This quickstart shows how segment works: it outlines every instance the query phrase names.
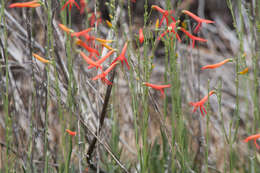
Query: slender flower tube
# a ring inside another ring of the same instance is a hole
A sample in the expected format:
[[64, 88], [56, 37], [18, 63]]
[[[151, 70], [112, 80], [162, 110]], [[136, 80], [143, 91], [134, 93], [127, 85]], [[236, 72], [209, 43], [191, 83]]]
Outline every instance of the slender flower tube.
[[166, 88], [170, 88], [172, 86], [170, 84], [164, 85], [158, 85], [145, 82], [143, 84], [147, 86], [160, 91], [163, 98], [164, 97], [165, 97], [164, 89]]
[[73, 4], [74, 4], [80, 12], [80, 8], [79, 5], [74, 1], [76, 0], [68, 0], [63, 6], [61, 10], [63, 10], [68, 6], [69, 6], [69, 10], [70, 12]]
[[71, 29], [62, 24], [59, 24], [59, 27], [68, 34], [75, 32]]
[[11, 8], [17, 8], [15, 7], [21, 8], [26, 7], [33, 8], [41, 6], [41, 1], [37, 0], [33, 0], [35, 1], [25, 2], [17, 3], [13, 3], [8, 7]]
[[99, 54], [98, 50], [95, 49], [90, 47], [85, 43], [81, 40], [79, 38], [76, 42], [76, 44], [81, 46], [85, 48], [88, 52], [93, 53], [94, 53], [99, 56]]
[[207, 101], [208, 97], [216, 93], [215, 92], [214, 90], [213, 90], [209, 92], [209, 95], [207, 95], [199, 101], [197, 102], [190, 102], [190, 105], [194, 106], [193, 112], [195, 112], [199, 106], [201, 114], [204, 118], [204, 113], [207, 114], [207, 112], [204, 106], [204, 103]]
[[182, 27], [178, 27], [178, 29], [179, 29], [183, 32], [190, 38], [193, 40], [192, 45], [193, 49], [195, 45], [195, 41], [207, 42], [207, 40], [199, 37], [197, 37], [191, 34], [183, 28]]
[[168, 16], [170, 16], [170, 18], [175, 22], [177, 21], [174, 19], [175, 18], [169, 15], [172, 13], [174, 12], [172, 11], [165, 10], [156, 5], [152, 5], [152, 9], [155, 9], [160, 12], [163, 16], [161, 20], [160, 21], [159, 28], [161, 26], [164, 19], [166, 20], [167, 26], [169, 25]]
[[159, 19], [157, 19], [155, 24], [155, 28], [158, 29], [159, 27]]
[[106, 20], [105, 20], [108, 27], [111, 28], [112, 28], [112, 23], [110, 21]]
[[113, 42], [115, 40], [105, 40], [100, 38], [96, 38], [94, 39], [100, 43], [104, 43], [104, 44]]
[[104, 43], [101, 43], [101, 45], [109, 50], [116, 50], [114, 49], [108, 45]]
[[114, 69], [118, 63], [119, 62], [114, 62], [116, 63], [111, 64], [109, 68], [108, 68], [102, 73], [91, 79], [94, 80], [101, 79], [102, 81], [108, 85], [112, 85], [112, 84], [106, 77], [110, 71]]
[[260, 134], [254, 134], [256, 135], [252, 135], [248, 137], [243, 141], [245, 142], [249, 142], [250, 140], [254, 140], [254, 142], [256, 146], [257, 149], [260, 149], [260, 146], [258, 145], [256, 140], [259, 138], [260, 138]]
[[43, 63], [47, 63], [49, 64], [52, 62], [49, 60], [45, 59], [38, 55], [34, 53], [31, 54], [35, 57], [35, 58]]
[[240, 74], [242, 74], [240, 75], [248, 73], [249, 69], [248, 67], [244, 69], [240, 72], [237, 73]]
[[144, 40], [144, 37], [142, 28], [140, 28], [139, 31], [139, 40], [140, 44], [142, 44]]
[[81, 51], [80, 54], [86, 62], [90, 65], [93, 65], [91, 66], [98, 68], [96, 69], [100, 68], [102, 71], [102, 66], [96, 62], [94, 61], [86, 55]]
[[198, 23], [195, 29], [194, 28], [194, 33], [197, 33], [198, 32], [200, 27], [201, 27], [202, 23], [207, 23], [207, 24], [211, 23], [215, 23], [215, 22], [210, 20], [204, 19], [201, 18], [197, 16], [189, 11], [185, 10], [183, 10], [182, 13], [183, 13], [190, 16], [191, 17], [198, 22]]
[[125, 61], [127, 67], [128, 67], [129, 70], [130, 68], [130, 67], [128, 63], [126, 57], [125, 59], [125, 55], [127, 48], [128, 43], [126, 42], [123, 48], [121, 54], [110, 64], [113, 64], [117, 61], [121, 61], [122, 67]]
[[212, 69], [217, 68], [223, 65], [228, 62], [232, 62], [233, 60], [231, 58], [227, 58], [229, 59], [226, 59], [218, 63], [210, 65], [203, 66], [201, 69], [203, 70], [206, 69]]
[[92, 28], [88, 28], [84, 30], [79, 32], [74, 32], [70, 35], [73, 37], [75, 36], [78, 37], [82, 36], [86, 34], [92, 30], [94, 29]]
[[[108, 52], [105, 56], [101, 58], [97, 61], [95, 62], [100, 65], [110, 56], [116, 51], [114, 50], [112, 50]], [[87, 67], [89, 68], [87, 69], [90, 69], [94, 67], [95, 67], [95, 65], [91, 65]]]
[[76, 132], [74, 131], [72, 131], [68, 129], [66, 129], [66, 131], [69, 135], [74, 136], [76, 136]]

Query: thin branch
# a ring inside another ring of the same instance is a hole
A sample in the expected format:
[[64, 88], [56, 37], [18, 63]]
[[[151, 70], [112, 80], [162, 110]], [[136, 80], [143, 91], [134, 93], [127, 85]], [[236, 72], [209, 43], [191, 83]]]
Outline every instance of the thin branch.
[[[96, 133], [92, 131], [87, 125], [81, 117], [80, 120], [80, 121], [84, 127], [86, 127], [88, 131], [90, 131], [91, 134], [95, 137], [96, 141], [98, 141], [105, 149], [111, 156], [122, 169], [127, 173], [129, 173], [128, 171], [124, 166], [117, 158], [112, 152], [109, 148], [108, 144], [104, 142], [102, 142], [102, 140], [95, 134]], [[91, 161], [90, 164], [92, 164]], [[89, 157], [88, 155], [87, 158]]]

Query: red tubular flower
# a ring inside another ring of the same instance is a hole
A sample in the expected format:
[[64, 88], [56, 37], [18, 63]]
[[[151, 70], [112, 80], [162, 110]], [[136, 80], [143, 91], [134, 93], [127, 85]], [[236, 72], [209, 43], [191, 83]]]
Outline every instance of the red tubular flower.
[[213, 69], [221, 66], [228, 62], [232, 62], [233, 60], [231, 58], [227, 58], [229, 59], [226, 59], [218, 63], [210, 65], [203, 66], [201, 69], [203, 70], [206, 69]]
[[83, 14], [86, 6], [86, 4], [85, 0], [80, 0], [80, 14]]
[[194, 30], [194, 33], [197, 33], [198, 32], [200, 27], [201, 27], [202, 23], [208, 23], [206, 24], [213, 23], [215, 22], [210, 20], [204, 19], [203, 19], [197, 16], [189, 11], [185, 10], [182, 11], [182, 12], [187, 15], [188, 15], [198, 22], [198, 24]]
[[79, 5], [74, 1], [76, 0], [68, 0], [63, 6], [61, 10], [64, 10], [65, 8], [65, 7], [69, 6], [69, 10], [70, 12], [73, 4], [78, 8], [76, 9], [80, 10], [80, 9]]
[[91, 45], [95, 47], [95, 37], [90, 35], [86, 33], [86, 34], [83, 35], [86, 41], [87, 42]]
[[157, 85], [145, 82], [144, 81], [144, 85], [145, 85], [152, 88], [160, 91], [163, 98], [164, 96], [165, 98], [164, 88], [169, 88], [172, 86], [170, 84], [166, 85]]
[[193, 40], [192, 45], [193, 49], [195, 45], [195, 41], [207, 42], [207, 40], [199, 37], [197, 37], [191, 34], [183, 28], [182, 27], [177, 28], [179, 29], [180, 28], [181, 31], [184, 32], [187, 36]]
[[116, 62], [114, 63], [102, 73], [93, 78], [92, 79], [92, 80], [96, 80], [100, 78], [100, 79], [108, 85], [112, 85], [112, 84], [106, 77], [111, 70], [113, 70], [118, 63], [119, 62]]
[[66, 131], [69, 135], [74, 136], [76, 136], [76, 132], [74, 131], [72, 131], [68, 129], [66, 129]]
[[99, 60], [99, 58], [95, 55], [97, 54], [91, 53], [89, 54], [89, 58], [97, 60]]
[[179, 21], [175, 22], [172, 22], [168, 27], [167, 31], [163, 32], [160, 36], [159, 38], [158, 36], [158, 40], [160, 40], [160, 38], [161, 38], [165, 35], [167, 35], [165, 34], [171, 32], [176, 35], [176, 37], [180, 43], [181, 41], [181, 39], [178, 34], [175, 30], [176, 26], [176, 23]]
[[152, 9], [155, 9], [160, 12], [163, 16], [161, 20], [160, 21], [159, 28], [161, 26], [164, 19], [166, 20], [167, 26], [169, 25], [168, 16], [170, 16], [170, 18], [175, 22], [177, 21], [174, 19], [175, 18], [169, 15], [172, 13], [174, 12], [172, 11], [165, 10], [156, 5], [152, 5]]
[[[204, 114], [205, 113], [205, 114], [207, 114], [207, 112], [204, 106], [204, 103], [207, 101], [208, 97], [212, 95], [213, 94], [215, 94], [215, 91], [213, 90], [209, 92], [209, 95], [207, 95], [199, 101], [197, 102], [190, 102], [190, 105], [194, 106], [193, 112], [195, 112], [199, 106], [200, 110], [200, 111], [203, 117], [204, 117]], [[205, 112], [204, 113], [203, 114], [203, 111]]]
[[254, 134], [256, 135], [252, 135], [248, 137], [243, 141], [245, 142], [249, 142], [250, 140], [254, 140], [254, 142], [256, 146], [257, 149], [260, 149], [260, 146], [258, 145], [256, 140], [259, 138], [260, 138], [260, 134]]
[[142, 28], [140, 28], [139, 31], [139, 40], [140, 44], [142, 44], [144, 40], [144, 37]]
[[33, 8], [41, 6], [41, 2], [38, 0], [33, 0], [35, 1], [26, 2], [18, 3], [14, 3], [9, 6], [9, 8], [15, 8], [16, 7], [21, 8], [26, 7]]
[[90, 47], [85, 43], [81, 40], [79, 38], [76, 42], [76, 44], [81, 46], [85, 48], [88, 52], [93, 53], [94, 53], [99, 56], [99, 54], [98, 50], [95, 49]]
[[[100, 65], [102, 64], [100, 63], [102, 63], [110, 56], [116, 51], [114, 50], [112, 50], [108, 52], [105, 56], [101, 58], [97, 61], [95, 62]], [[95, 67], [95, 65], [91, 65], [87, 67], [89, 68], [87, 69], [91, 69], [91, 68]]]
[[74, 36], [78, 37], [82, 36], [86, 34], [92, 30], [93, 30], [93, 28], [89, 28], [82, 31], [78, 32], [76, 32], [72, 33], [71, 36], [74, 37]]
[[130, 67], [128, 63], [126, 57], [125, 59], [125, 55], [127, 47], [127, 42], [126, 42], [123, 48], [121, 54], [110, 64], [113, 64], [117, 61], [121, 61], [122, 67], [125, 61], [127, 67], [128, 67], [129, 70], [130, 68]]
[[[102, 20], [100, 17], [97, 18], [94, 12], [93, 12], [90, 18], [89, 17], [90, 25], [92, 28], [95, 24], [96, 22], [98, 27], [99, 22], [100, 24]], [[100, 13], [97, 14], [100, 15]]]
[[83, 58], [88, 64], [93, 66], [94, 67], [98, 68], [96, 69], [100, 68], [102, 71], [102, 66], [96, 62], [94, 61], [83, 53], [84, 52], [80, 52], [80, 54]]

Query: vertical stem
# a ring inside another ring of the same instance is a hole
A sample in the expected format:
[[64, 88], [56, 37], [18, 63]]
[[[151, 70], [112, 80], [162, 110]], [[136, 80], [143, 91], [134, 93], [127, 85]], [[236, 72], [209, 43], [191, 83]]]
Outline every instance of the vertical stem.
[[[210, 117], [209, 110], [205, 116], [206, 116], [206, 148], [205, 157], [206, 167], [206, 171], [204, 172], [208, 173], [209, 172], [208, 167], [208, 163], [209, 147], [209, 127]], [[209, 106], [209, 97], [208, 97], [206, 109], [208, 110]], [[209, 96], [209, 91], [210, 93], [209, 86], [209, 82], [210, 82], [208, 79], [208, 91], [207, 95]]]
[[[239, 88], [239, 78], [238, 74], [239, 70], [239, 63], [240, 55], [242, 54], [243, 50], [243, 21], [241, 8], [242, 8], [241, 0], [238, 0], [238, 6], [240, 25], [238, 29], [237, 22], [234, 12], [231, 0], [228, 0], [227, 3], [231, 13], [233, 21], [233, 26], [235, 27], [240, 43], [240, 49], [239, 56], [238, 54], [235, 58], [235, 70], [236, 74], [235, 78], [236, 94], [236, 100], [235, 115], [236, 119], [231, 121], [229, 129], [229, 151], [230, 149], [229, 154], [230, 152], [229, 158], [230, 166], [229, 164], [230, 170], [230, 172], [233, 172], [234, 165], [233, 164], [233, 159], [234, 161], [233, 155], [234, 157], [233, 148], [233, 143], [235, 142], [238, 130], [240, 118], [239, 113], [239, 94], [238, 96]], [[233, 127], [233, 123], [235, 127], [235, 131], [233, 137], [231, 131], [231, 130]]]
[[[144, 110], [143, 114], [142, 135], [142, 140], [143, 146], [141, 152], [141, 160], [142, 158], [141, 165], [141, 172], [143, 173], [148, 172], [148, 159], [149, 161], [148, 154], [148, 143], [147, 139], [148, 135], [148, 120], [149, 116], [148, 103], [148, 88], [146, 87], [144, 87], [144, 93], [142, 97]], [[147, 58], [148, 52], [147, 47], [148, 49], [148, 43], [146, 39], [144, 41], [144, 58], [143, 62], [144, 66], [144, 79], [145, 81], [149, 81], [149, 75], [150, 69], [149, 67], [150, 63], [150, 59]], [[144, 17], [144, 31], [146, 26], [148, 18], [148, 4], [147, 0], [145, 0], [144, 10], [145, 8]]]
[[[44, 138], [44, 146], [45, 162], [44, 173], [48, 173], [48, 162], [49, 158], [48, 147], [48, 116], [49, 110], [48, 112], [50, 101], [50, 67], [48, 64], [46, 67], [47, 82], [46, 101], [45, 119]], [[52, 55], [51, 51], [53, 51], [52, 43], [52, 27], [51, 23], [52, 15], [52, 5], [51, 0], [48, 0], [48, 2], [45, 7], [46, 7], [47, 15], [48, 15], [47, 18], [47, 46], [46, 55], [47, 57], [51, 57]]]
[[6, 20], [4, 12], [5, 8], [5, 0], [2, 0], [1, 9], [1, 22], [3, 25], [4, 43], [3, 48], [5, 63], [5, 85], [4, 104], [5, 122], [6, 129], [5, 134], [6, 145], [6, 149], [5, 170], [7, 172], [9, 172], [9, 162], [8, 164], [9, 156], [9, 145], [11, 136], [11, 127], [9, 113], [9, 100], [8, 96], [9, 88], [9, 65], [8, 61], [7, 44], [7, 33], [6, 24]]

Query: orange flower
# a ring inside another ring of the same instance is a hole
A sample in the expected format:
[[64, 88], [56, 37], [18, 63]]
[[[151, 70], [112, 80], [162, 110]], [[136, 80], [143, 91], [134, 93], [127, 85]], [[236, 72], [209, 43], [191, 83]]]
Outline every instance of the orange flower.
[[96, 69], [100, 68], [102, 71], [102, 66], [96, 62], [92, 60], [92, 59], [87, 56], [81, 51], [80, 54], [86, 62], [90, 65], [93, 65], [91, 66], [98, 68]]
[[195, 45], [195, 41], [207, 42], [208, 41], [202, 38], [198, 37], [197, 37], [191, 34], [183, 28], [181, 27], [177, 28], [179, 29], [183, 32], [190, 38], [193, 40], [192, 45], [193, 49]]
[[69, 135], [74, 136], [76, 135], [76, 132], [72, 131], [68, 129], [66, 129], [66, 131]]
[[100, 43], [105, 43], [103, 44], [107, 43], [110, 43], [114, 41], [115, 40], [107, 40], [99, 38], [96, 38], [94, 39]]
[[64, 10], [65, 8], [65, 7], [69, 6], [69, 10], [70, 12], [73, 4], [78, 8], [79, 11], [80, 9], [79, 5], [74, 1], [76, 0], [68, 0], [63, 6], [61, 10]]
[[[195, 112], [199, 106], [200, 110], [200, 111], [203, 117], [204, 117], [204, 114], [204, 113], [206, 114], [207, 114], [206, 110], [204, 106], [204, 103], [207, 101], [208, 97], [212, 95], [213, 94], [215, 94], [215, 91], [213, 90], [209, 92], [209, 95], [207, 95], [199, 101], [197, 102], [190, 102], [190, 105], [194, 106], [193, 112]], [[205, 112], [203, 113], [203, 111]]]
[[112, 84], [106, 77], [111, 70], [113, 70], [118, 63], [119, 62], [114, 62], [116, 63], [110, 64], [112, 65], [108, 68], [102, 73], [93, 78], [92, 79], [92, 80], [96, 80], [100, 78], [100, 79], [108, 85], [112, 85]]
[[203, 70], [206, 69], [213, 69], [221, 66], [228, 62], [232, 62], [233, 60], [229, 58], [227, 59], [226, 59], [218, 63], [210, 65], [203, 66], [201, 69]]
[[[96, 64], [102, 65], [100, 64], [103, 63], [108, 57], [112, 55], [113, 52], [114, 54], [115, 50], [111, 50], [111, 51], [107, 53], [104, 57], [100, 58], [97, 62], [96, 60]], [[89, 68], [87, 69], [91, 69], [91, 68], [95, 67], [95, 65], [91, 65], [87, 67]], [[96, 67], [97, 67], [97, 66], [96, 65]]]
[[101, 45], [109, 50], [116, 50], [114, 49], [108, 45], [104, 43], [101, 43]]
[[81, 40], [79, 38], [76, 42], [76, 44], [81, 46], [85, 48], [88, 52], [93, 53], [94, 53], [99, 56], [99, 54], [98, 50], [95, 49], [90, 47], [85, 43]]
[[254, 134], [256, 135], [252, 135], [248, 137], [243, 141], [246, 142], [247, 142], [251, 140], [254, 140], [254, 142], [256, 146], [257, 149], [260, 149], [260, 146], [258, 145], [256, 140], [259, 138], [260, 138], [260, 134]]
[[155, 28], [158, 29], [159, 27], [159, 19], [157, 19], [155, 24]]
[[43, 58], [40, 56], [34, 53], [32, 53], [33, 56], [40, 61], [44, 63], [51, 63], [51, 61]]
[[188, 15], [198, 22], [198, 24], [194, 30], [194, 33], [197, 33], [198, 32], [200, 27], [201, 27], [202, 23], [208, 23], [206, 24], [210, 23], [214, 23], [215, 22], [210, 20], [204, 19], [203, 19], [197, 16], [189, 11], [185, 10], [182, 11], [182, 12], [187, 15]]
[[140, 44], [142, 44], [144, 40], [144, 37], [142, 28], [140, 28], [139, 31], [139, 40]]
[[68, 34], [73, 33], [71, 32], [75, 32], [73, 30], [69, 28], [62, 24], [59, 24], [59, 27]]
[[244, 74], [248, 73], [249, 69], [248, 67], [244, 69], [240, 72], [237, 73], [239, 74]]
[[164, 19], [165, 19], [168, 27], [169, 23], [168, 18], [170, 16], [171, 19], [175, 22], [177, 21], [174, 19], [175, 18], [169, 15], [174, 12], [172, 11], [165, 10], [156, 5], [152, 5], [152, 9], [155, 9], [160, 12], [163, 16], [160, 22], [159, 27], [161, 26]]
[[122, 67], [125, 61], [127, 67], [128, 67], [129, 70], [130, 68], [130, 67], [128, 63], [126, 58], [125, 57], [126, 50], [127, 48], [127, 44], [129, 43], [126, 42], [123, 48], [121, 54], [110, 64], [113, 64], [117, 61], [121, 61]]
[[26, 2], [18, 3], [14, 3], [9, 6], [9, 8], [13, 8], [17, 7], [21, 8], [26, 7], [33, 8], [41, 6], [41, 2], [38, 0], [33, 0], [35, 1]]
[[109, 29], [110, 28], [112, 27], [112, 23], [108, 20], [105, 20], [107, 25], [108, 25]]
[[86, 34], [92, 30], [93, 30], [93, 28], [89, 28], [82, 31], [78, 32], [73, 32], [71, 35], [72, 37], [77, 36], [75, 37], [79, 37]]
[[143, 84], [147, 86], [160, 91], [163, 98], [164, 96], [165, 98], [165, 94], [163, 89], [165, 88], [169, 88], [172, 86], [170, 84], [166, 85], [157, 85], [145, 82]]

